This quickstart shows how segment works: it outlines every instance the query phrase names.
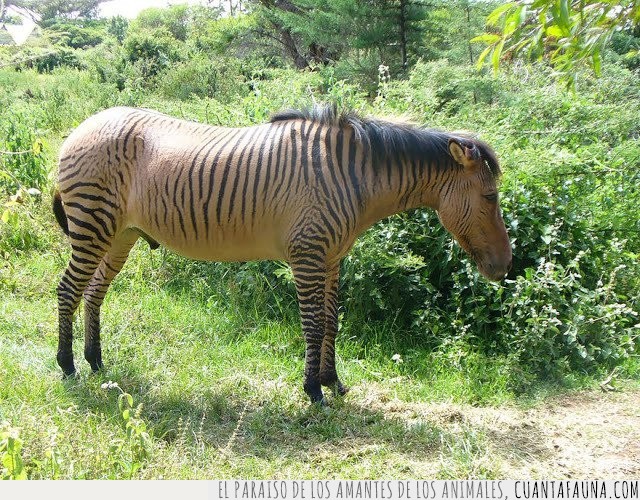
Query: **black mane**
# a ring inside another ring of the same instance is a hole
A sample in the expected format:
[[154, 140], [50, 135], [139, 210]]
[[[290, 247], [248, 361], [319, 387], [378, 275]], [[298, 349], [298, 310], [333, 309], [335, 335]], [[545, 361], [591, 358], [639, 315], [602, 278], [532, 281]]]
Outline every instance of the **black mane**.
[[293, 109], [285, 110], [272, 115], [270, 122], [274, 122], [303, 119], [324, 124], [350, 128], [354, 131], [356, 139], [363, 144], [376, 163], [383, 162], [390, 158], [406, 157], [435, 162], [438, 166], [443, 158], [451, 159], [448, 146], [449, 140], [454, 138], [463, 143], [471, 143], [477, 147], [483, 159], [495, 178], [499, 178], [501, 173], [496, 154], [488, 144], [462, 133], [449, 133], [434, 129], [423, 128], [409, 123], [398, 123], [372, 118], [364, 118], [350, 110], [339, 111], [337, 105], [315, 105], [311, 108], [297, 110]]

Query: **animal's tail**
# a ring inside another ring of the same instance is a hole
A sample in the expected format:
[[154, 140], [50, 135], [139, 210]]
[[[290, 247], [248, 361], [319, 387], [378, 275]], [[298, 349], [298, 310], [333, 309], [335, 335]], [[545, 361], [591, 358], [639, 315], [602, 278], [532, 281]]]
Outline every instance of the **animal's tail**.
[[59, 192], [57, 189], [54, 193], [53, 200], [53, 211], [55, 215], [57, 221], [60, 226], [64, 232], [68, 237], [69, 231], [68, 222], [62, 200]]

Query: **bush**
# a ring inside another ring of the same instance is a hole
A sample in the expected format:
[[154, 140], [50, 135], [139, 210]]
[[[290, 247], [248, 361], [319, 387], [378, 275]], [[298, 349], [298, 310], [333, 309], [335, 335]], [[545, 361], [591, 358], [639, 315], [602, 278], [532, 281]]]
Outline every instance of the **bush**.
[[47, 49], [46, 51], [38, 50], [37, 52], [28, 49], [21, 52], [14, 57], [17, 69], [36, 69], [38, 73], [50, 73], [56, 68], [65, 67], [81, 69], [85, 69], [85, 67], [78, 57], [75, 50], [59, 45], [57, 45]]
[[47, 25], [47, 36], [55, 44], [61, 45], [76, 49], [81, 49], [95, 46], [100, 44], [104, 39], [106, 32], [106, 21], [72, 20], [59, 19]]
[[186, 100], [195, 96], [203, 98], [210, 97], [226, 102], [234, 100], [249, 93], [250, 88], [242, 73], [237, 59], [220, 59], [212, 60], [203, 55], [198, 55], [187, 60], [173, 65], [164, 73], [158, 85], [159, 90], [165, 97]]
[[9, 114], [2, 117], [0, 123], [0, 194], [12, 194], [20, 188], [35, 188], [42, 190], [45, 184], [47, 171], [42, 140], [34, 134], [33, 125], [29, 126], [29, 120], [23, 115]]
[[166, 29], [160, 28], [152, 32], [148, 31], [136, 31], [130, 30], [124, 42], [123, 48], [126, 61], [133, 64], [137, 64], [144, 78], [154, 77], [167, 68], [169, 64], [177, 62], [181, 59], [180, 52], [180, 44], [171, 35]]

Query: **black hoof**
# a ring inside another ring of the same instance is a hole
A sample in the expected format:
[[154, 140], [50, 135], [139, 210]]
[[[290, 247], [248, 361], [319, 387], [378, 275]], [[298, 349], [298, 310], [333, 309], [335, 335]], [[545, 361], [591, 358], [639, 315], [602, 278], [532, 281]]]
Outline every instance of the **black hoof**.
[[312, 405], [317, 403], [321, 405], [325, 405], [326, 404], [323, 393], [320, 387], [314, 388], [305, 387], [305, 391], [310, 398]]
[[96, 360], [98, 361], [88, 361], [90, 365], [91, 369], [93, 373], [96, 373], [103, 370], [104, 366], [101, 360]]
[[73, 359], [73, 354], [70, 352], [58, 351], [56, 358], [58, 365], [62, 370], [64, 374], [64, 378], [70, 377], [74, 375], [76, 371]]
[[316, 405], [320, 407], [324, 407], [328, 406], [326, 399], [323, 396], [319, 398], [321, 399], [313, 399], [315, 398], [311, 397], [311, 403], [312, 405]]
[[75, 370], [69, 373], [65, 372], [64, 371], [62, 378], [63, 381], [71, 380], [76, 379], [78, 375], [76, 371]]
[[340, 397], [344, 396], [349, 392], [350, 388], [346, 386], [345, 386], [339, 381], [337, 381], [333, 386], [332, 388], [334, 396], [340, 396]]

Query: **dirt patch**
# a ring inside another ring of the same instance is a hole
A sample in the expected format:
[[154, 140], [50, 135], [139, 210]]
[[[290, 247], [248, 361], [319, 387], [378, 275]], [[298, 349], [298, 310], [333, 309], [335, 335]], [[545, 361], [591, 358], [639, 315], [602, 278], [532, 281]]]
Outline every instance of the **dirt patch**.
[[523, 409], [513, 406], [490, 407], [486, 408], [444, 403], [428, 405], [405, 403], [394, 400], [379, 402], [378, 406], [385, 414], [411, 421], [416, 419], [425, 420], [436, 425], [455, 439], [471, 432], [482, 437], [478, 446], [483, 450], [483, 461], [490, 457], [497, 465], [493, 470], [503, 478], [525, 478], [547, 477], [572, 479], [585, 478], [626, 478], [640, 475], [640, 390], [635, 389], [622, 392], [594, 391], [575, 393], [550, 398], [532, 409]]

